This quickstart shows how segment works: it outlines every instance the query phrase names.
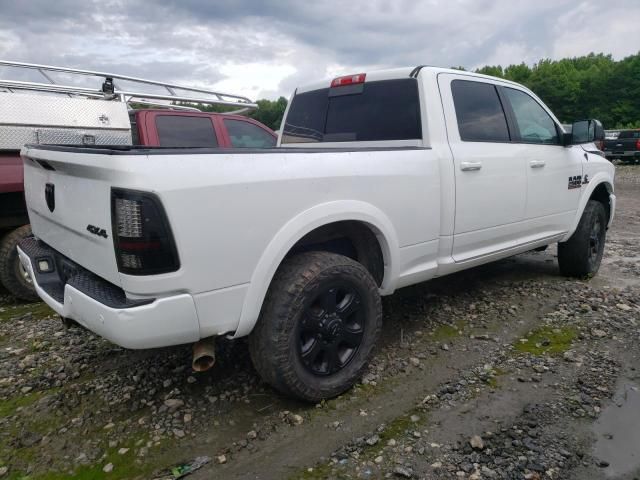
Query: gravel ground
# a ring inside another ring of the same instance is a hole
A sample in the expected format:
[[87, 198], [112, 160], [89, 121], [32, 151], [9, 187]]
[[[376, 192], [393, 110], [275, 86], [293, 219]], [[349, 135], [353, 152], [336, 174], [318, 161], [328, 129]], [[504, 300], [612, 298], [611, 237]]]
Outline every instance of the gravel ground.
[[385, 324], [381, 347], [359, 386], [336, 399], [311, 406], [284, 398], [262, 384], [250, 364], [245, 341], [221, 342], [217, 367], [203, 374], [190, 371], [190, 346], [144, 351], [126, 351], [80, 329], [67, 329], [43, 304], [22, 304], [0, 291], [0, 478], [59, 479], [177, 478], [192, 468], [191, 478], [295, 478], [564, 479], [640, 479], [640, 242], [640, 167], [617, 167], [618, 210], [599, 275], [589, 280], [572, 280], [559, 276], [553, 247], [404, 289], [384, 300]]

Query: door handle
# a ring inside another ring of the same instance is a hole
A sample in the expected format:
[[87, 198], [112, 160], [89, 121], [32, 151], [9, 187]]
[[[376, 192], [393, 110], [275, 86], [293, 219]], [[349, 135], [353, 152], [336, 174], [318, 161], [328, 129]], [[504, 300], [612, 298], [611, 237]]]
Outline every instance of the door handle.
[[531, 168], [541, 168], [545, 166], [546, 164], [547, 163], [543, 160], [533, 160], [529, 162]]
[[474, 171], [479, 170], [483, 167], [481, 162], [461, 162], [460, 167], [462, 171]]

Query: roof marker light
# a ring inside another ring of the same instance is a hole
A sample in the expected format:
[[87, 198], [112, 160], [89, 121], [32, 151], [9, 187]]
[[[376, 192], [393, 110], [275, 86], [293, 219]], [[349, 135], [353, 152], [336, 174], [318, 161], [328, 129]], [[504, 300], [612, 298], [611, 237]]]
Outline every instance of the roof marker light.
[[365, 73], [358, 73], [360, 74], [349, 75], [335, 78], [331, 83], [331, 88], [349, 85], [360, 84], [364, 83], [366, 75]]

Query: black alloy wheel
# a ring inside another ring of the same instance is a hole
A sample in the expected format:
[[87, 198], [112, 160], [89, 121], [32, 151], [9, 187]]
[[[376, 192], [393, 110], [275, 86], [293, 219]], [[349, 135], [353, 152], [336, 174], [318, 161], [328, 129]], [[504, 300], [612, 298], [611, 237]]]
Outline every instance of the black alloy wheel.
[[365, 311], [362, 305], [361, 296], [355, 285], [343, 281], [331, 283], [317, 297], [313, 299], [303, 313], [300, 322], [300, 329], [298, 345], [298, 352], [303, 363], [310, 372], [316, 375], [331, 375], [345, 367], [354, 357], [361, 345], [365, 330]]

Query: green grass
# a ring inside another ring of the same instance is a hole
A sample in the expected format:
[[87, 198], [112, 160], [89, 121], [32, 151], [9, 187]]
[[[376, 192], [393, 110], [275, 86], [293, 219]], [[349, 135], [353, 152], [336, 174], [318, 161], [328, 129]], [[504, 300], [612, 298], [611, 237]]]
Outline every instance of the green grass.
[[56, 314], [55, 312], [48, 307], [45, 303], [41, 302], [40, 303], [22, 304], [2, 307], [0, 311], [0, 322], [9, 321], [13, 319], [18, 319], [29, 313], [31, 313], [33, 319], [44, 319]]
[[562, 353], [569, 349], [573, 341], [577, 335], [576, 329], [572, 327], [554, 328], [547, 326], [543, 326], [528, 333], [525, 337], [527, 341], [523, 342], [519, 340], [515, 343], [514, 347], [517, 352], [530, 354], [540, 356], [549, 354], [553, 355]]
[[[131, 439], [115, 448], [107, 449], [105, 458], [93, 465], [83, 465], [72, 468], [66, 471], [55, 470], [27, 475], [20, 472], [11, 472], [7, 480], [94, 480], [103, 479], [107, 480], [142, 479], [152, 478], [152, 473], [161, 467], [159, 463], [151, 458], [151, 452], [141, 459], [143, 463], [136, 462], [138, 449], [135, 445], [141, 439], [146, 443], [148, 436], [142, 435]], [[102, 468], [109, 463], [113, 463], [114, 467], [110, 473], [105, 473]], [[124, 454], [119, 454], [118, 450], [124, 447], [130, 450]], [[34, 455], [36, 451], [29, 451], [28, 455]]]
[[457, 326], [446, 324], [441, 324], [428, 336], [437, 341], [442, 341], [453, 338], [460, 336], [460, 330], [462, 330], [462, 326]]
[[14, 414], [19, 407], [26, 407], [31, 405], [44, 396], [44, 392], [33, 392], [22, 396], [10, 398], [6, 400], [0, 400], [0, 418], [8, 417]]

